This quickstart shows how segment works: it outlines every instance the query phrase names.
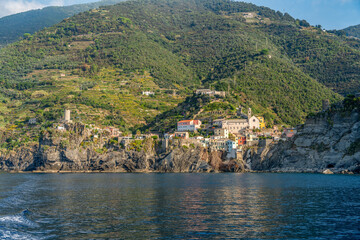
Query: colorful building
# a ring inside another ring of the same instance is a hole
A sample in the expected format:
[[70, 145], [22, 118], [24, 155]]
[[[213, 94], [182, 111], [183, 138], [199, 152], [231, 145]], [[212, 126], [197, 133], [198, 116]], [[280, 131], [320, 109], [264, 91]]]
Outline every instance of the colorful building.
[[256, 117], [259, 119], [260, 123], [260, 129], [265, 129], [266, 127], [265, 121], [263, 117]]
[[226, 141], [227, 151], [228, 152], [230, 152], [228, 153], [232, 152], [232, 151], [237, 149], [238, 145], [236, 141], [228, 140]]
[[236, 137], [236, 139], [238, 143], [239, 147], [240, 146], [246, 145], [246, 136], [240, 136]]

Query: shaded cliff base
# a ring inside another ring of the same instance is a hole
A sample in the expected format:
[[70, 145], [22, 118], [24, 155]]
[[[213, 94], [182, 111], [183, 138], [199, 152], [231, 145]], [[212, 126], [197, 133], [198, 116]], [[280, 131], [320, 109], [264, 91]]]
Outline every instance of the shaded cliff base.
[[[198, 146], [191, 148], [185, 148], [180, 144], [171, 146], [173, 147], [165, 152], [157, 153], [151, 147], [150, 151], [140, 151], [124, 149], [110, 150], [104, 153], [98, 153], [93, 149], [71, 148], [63, 149], [55, 147], [51, 147], [44, 151], [41, 147], [35, 146], [32, 148], [22, 149], [17, 152], [13, 152], [1, 157], [0, 166], [0, 170], [10, 172], [33, 172], [56, 173], [83, 172], [83, 173], [98, 172], [173, 172], [179, 173], [184, 172], [242, 172], [246, 171], [246, 166], [242, 160], [224, 160], [225, 157], [223, 152], [210, 152], [205, 148]], [[153, 140], [149, 138], [148, 143], [153, 145]]]
[[294, 138], [289, 141], [283, 142], [266, 148], [249, 150], [243, 161], [250, 165], [250, 169], [257, 171], [284, 172], [302, 172], [325, 173], [341, 173], [345, 174], [360, 173], [360, 115], [358, 110], [346, 113], [342, 112], [332, 113], [325, 113], [315, 117], [309, 118], [305, 124], [298, 128], [298, 132]]

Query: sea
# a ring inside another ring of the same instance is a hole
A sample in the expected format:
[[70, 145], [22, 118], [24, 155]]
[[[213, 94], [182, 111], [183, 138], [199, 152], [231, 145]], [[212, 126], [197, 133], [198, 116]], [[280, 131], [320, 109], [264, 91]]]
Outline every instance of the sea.
[[263, 173], [175, 174], [170, 173], [158, 174], [111, 173], [81, 174], [20, 174], [0, 173], [0, 239], [360, 239], [360, 176], [350, 175], [294, 174]]

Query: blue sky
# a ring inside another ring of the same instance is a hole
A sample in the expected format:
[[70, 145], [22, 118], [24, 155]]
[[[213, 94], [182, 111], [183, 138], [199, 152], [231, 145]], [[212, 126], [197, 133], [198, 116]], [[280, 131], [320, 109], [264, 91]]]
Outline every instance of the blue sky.
[[[250, 2], [259, 5], [266, 6], [279, 11], [290, 13], [294, 18], [305, 19], [313, 25], [319, 24], [328, 29], [341, 29], [350, 26], [360, 24], [360, 0], [243, 0], [241, 1]], [[0, 0], [0, 17], [8, 15], [33, 9], [38, 9], [46, 6], [55, 5], [59, 6], [90, 2], [94, 2], [98, 0]]]
[[253, 3], [257, 5], [266, 6], [279, 11], [283, 12], [287, 12], [295, 18], [304, 19], [313, 25], [319, 24], [328, 29], [341, 29], [345, 28], [349, 26], [356, 25], [360, 24], [360, 0], [243, 0], [241, 1]]

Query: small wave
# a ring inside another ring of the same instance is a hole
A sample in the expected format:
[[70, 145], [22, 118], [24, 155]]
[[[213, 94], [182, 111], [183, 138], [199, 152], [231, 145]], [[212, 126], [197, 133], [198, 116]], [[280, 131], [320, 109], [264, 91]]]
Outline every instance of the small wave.
[[2, 223], [2, 225], [19, 225], [34, 228], [38, 227], [40, 226], [36, 223], [28, 219], [27, 217], [30, 213], [30, 211], [26, 210], [25, 209], [22, 213], [13, 215], [0, 217], [0, 223]]
[[0, 229], [0, 239], [23, 240], [23, 239], [32, 240], [39, 239], [29, 234], [24, 233], [12, 230], [2, 229]]

